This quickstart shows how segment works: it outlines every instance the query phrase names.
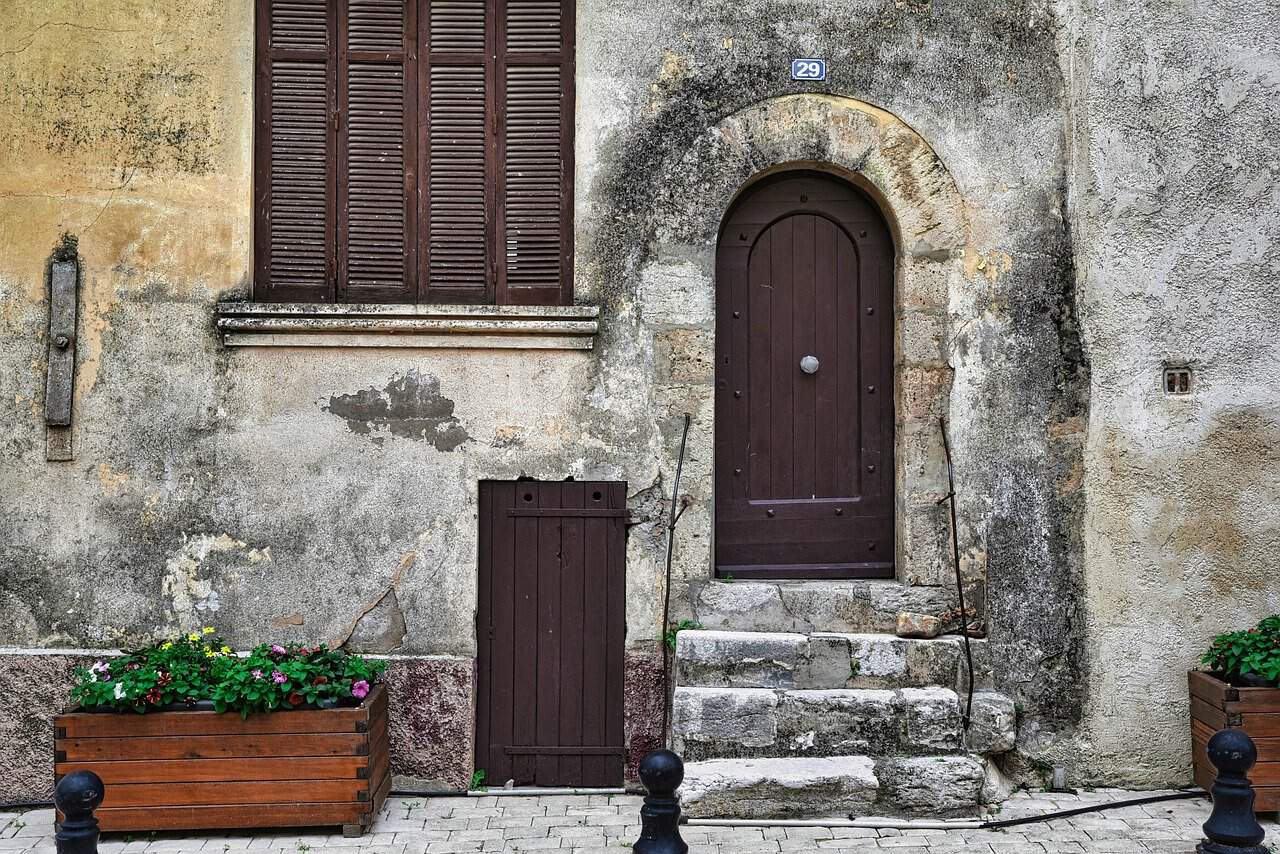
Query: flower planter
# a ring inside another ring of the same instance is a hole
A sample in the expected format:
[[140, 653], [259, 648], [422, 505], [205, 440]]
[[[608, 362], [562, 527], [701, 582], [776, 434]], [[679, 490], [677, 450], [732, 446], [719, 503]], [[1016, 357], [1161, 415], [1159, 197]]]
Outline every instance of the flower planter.
[[55, 777], [80, 769], [93, 770], [105, 783], [105, 800], [96, 814], [102, 831], [142, 831], [343, 825], [344, 836], [360, 836], [372, 822], [391, 787], [386, 689], [377, 684], [358, 707], [280, 711], [241, 718], [239, 714], [204, 711], [163, 711], [144, 714], [77, 711], [55, 717]]
[[1191, 671], [1189, 675], [1190, 703], [1195, 783], [1208, 791], [1217, 773], [1207, 757], [1206, 746], [1209, 739], [1215, 732], [1225, 728], [1240, 728], [1253, 739], [1258, 749], [1258, 761], [1248, 774], [1256, 792], [1255, 812], [1280, 811], [1280, 688], [1237, 688], [1204, 672]]

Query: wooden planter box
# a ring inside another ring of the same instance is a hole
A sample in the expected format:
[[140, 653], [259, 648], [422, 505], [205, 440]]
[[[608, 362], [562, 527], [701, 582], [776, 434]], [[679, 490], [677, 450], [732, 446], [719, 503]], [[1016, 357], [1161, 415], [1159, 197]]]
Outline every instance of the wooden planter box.
[[1258, 762], [1248, 773], [1256, 794], [1255, 812], [1280, 811], [1280, 688], [1236, 688], [1204, 672], [1190, 671], [1189, 676], [1191, 723], [1195, 782], [1208, 792], [1217, 774], [1207, 755], [1207, 741], [1218, 731], [1225, 728], [1240, 728], [1254, 740], [1258, 751]]
[[360, 836], [373, 821], [391, 786], [385, 686], [376, 685], [358, 708], [281, 711], [242, 718], [237, 714], [206, 711], [168, 711], [143, 714], [73, 712], [55, 717], [55, 778], [78, 769], [92, 770], [105, 782], [105, 800], [96, 814], [103, 831], [241, 828], [343, 825], [344, 836]]

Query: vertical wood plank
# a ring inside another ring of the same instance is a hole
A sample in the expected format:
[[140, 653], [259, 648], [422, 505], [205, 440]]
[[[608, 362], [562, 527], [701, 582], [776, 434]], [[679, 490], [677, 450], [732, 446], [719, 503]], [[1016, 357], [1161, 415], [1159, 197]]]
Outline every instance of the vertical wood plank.
[[518, 705], [515, 660], [516, 591], [517, 587], [515, 549], [516, 541], [515, 520], [508, 515], [508, 510], [516, 506], [516, 484], [508, 482], [494, 483], [494, 497], [492, 503], [493, 530], [492, 630], [496, 652], [492, 670], [492, 700], [494, 707], [491, 720], [491, 743], [498, 747], [490, 762], [501, 771], [495, 775], [490, 767], [488, 779], [500, 785], [513, 777], [512, 761], [502, 749], [514, 743], [515, 716]]
[[[560, 654], [559, 745], [581, 745], [583, 736], [583, 715], [585, 683], [583, 666], [586, 646], [596, 640], [585, 633], [585, 561], [586, 557], [584, 524], [587, 520], [582, 517], [564, 517], [562, 532], [562, 571], [560, 581]], [[560, 756], [557, 779], [561, 785], [578, 785], [583, 776], [583, 760], [581, 756]], [[580, 482], [564, 483], [561, 488], [562, 506], [566, 508], [585, 508], [592, 490]]]
[[771, 268], [768, 286], [771, 297], [772, 316], [769, 330], [772, 340], [772, 356], [769, 368], [771, 375], [771, 423], [770, 438], [771, 491], [768, 498], [781, 499], [794, 497], [794, 382], [798, 371], [793, 332], [794, 268], [794, 243], [795, 217], [788, 217], [771, 226]]
[[793, 497], [813, 499], [817, 494], [816, 481], [817, 462], [815, 457], [817, 444], [816, 401], [816, 383], [819, 375], [806, 374], [798, 367], [802, 356], [817, 354], [815, 329], [816, 285], [815, 279], [816, 269], [815, 250], [817, 217], [806, 214], [793, 217], [792, 326], [794, 361], [790, 368], [794, 384], [793, 401]]
[[842, 234], [836, 243], [837, 274], [840, 281], [849, 283], [839, 294], [840, 339], [839, 344], [840, 378], [837, 397], [838, 421], [840, 428], [836, 469], [840, 488], [846, 496], [855, 497], [862, 494], [861, 457], [866, 440], [863, 434], [861, 397], [862, 371], [858, 356], [862, 346], [861, 325], [867, 309], [879, 310], [875, 303], [864, 298], [862, 283], [858, 276], [858, 259], [852, 242]]
[[838, 393], [840, 377], [843, 370], [839, 350], [840, 327], [839, 304], [841, 292], [846, 283], [839, 278], [836, 249], [837, 227], [830, 219], [816, 217], [814, 243], [815, 278], [814, 333], [815, 349], [821, 364], [818, 373], [813, 375], [815, 396], [814, 405], [815, 431], [815, 494], [819, 497], [848, 497], [838, 490], [839, 477], [835, 462], [839, 459], [841, 433], [845, 428], [840, 422], [838, 408]]
[[749, 402], [749, 413], [746, 425], [749, 451], [745, 462], [749, 485], [747, 499], [768, 497], [773, 494], [772, 466], [771, 461], [773, 409], [772, 383], [770, 366], [773, 349], [770, 277], [772, 273], [772, 232], [766, 232], [758, 240], [752, 252], [749, 265], [749, 386], [746, 391]]
[[[624, 517], [608, 518], [608, 561], [607, 602], [608, 624], [606, 634], [607, 661], [605, 738], [608, 745], [622, 745], [624, 740], [624, 652], [626, 625], [625, 616], [625, 542], [626, 530]], [[620, 786], [623, 776], [623, 759], [620, 753], [606, 758], [605, 767], [606, 778], [599, 785]], [[626, 508], [626, 482], [611, 482], [607, 486], [611, 509]]]
[[[558, 744], [560, 709], [560, 653], [562, 632], [560, 598], [563, 547], [562, 542], [563, 520], [559, 517], [538, 517], [537, 579], [537, 690], [536, 741], [530, 744], [553, 746]], [[559, 764], [557, 756], [540, 754], [535, 757], [537, 785], [555, 785]], [[539, 508], [560, 508], [562, 484], [554, 482], [539, 483]]]
[[[514, 521], [515, 606], [513, 644], [514, 689], [512, 741], [519, 745], [537, 744], [538, 681], [539, 593], [539, 566], [540, 560], [538, 519], [533, 517], [516, 517]], [[535, 783], [535, 765], [532, 756], [524, 754], [512, 757], [512, 775], [518, 785], [526, 785]], [[520, 507], [538, 507], [540, 484], [527, 481], [514, 483], [515, 506]]]
[[493, 683], [495, 669], [492, 626], [494, 622], [493, 605], [493, 541], [495, 530], [493, 510], [496, 482], [483, 481], [479, 483], [478, 506], [477, 556], [478, 560], [476, 629], [477, 643], [475, 759], [475, 768], [500, 773], [491, 764], [492, 727], [491, 713], [495, 705]]
[[[598, 746], [606, 745], [606, 736], [609, 625], [608, 592], [610, 566], [609, 555], [609, 518], [593, 518], [587, 520], [584, 541], [585, 580], [584, 585], [583, 622], [587, 644], [584, 650], [582, 744]], [[597, 781], [607, 779], [607, 763], [604, 757], [588, 756], [583, 759], [583, 779], [585, 785], [602, 785]], [[589, 489], [589, 506], [607, 508], [613, 503], [606, 484], [592, 483]]]

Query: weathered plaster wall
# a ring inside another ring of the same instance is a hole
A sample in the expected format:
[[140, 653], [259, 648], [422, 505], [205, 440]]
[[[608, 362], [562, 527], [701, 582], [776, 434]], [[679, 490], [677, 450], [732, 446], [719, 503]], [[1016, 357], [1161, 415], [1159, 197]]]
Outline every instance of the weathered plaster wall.
[[[249, 294], [251, 13], [250, 0], [46, 2], [12, 10], [0, 42], [0, 248], [0, 400], [15, 402], [0, 412], [0, 611], [0, 645], [112, 648], [178, 627], [214, 622], [238, 645], [269, 636], [320, 641], [355, 636], [362, 647], [424, 658], [415, 685], [448, 687], [437, 706], [445, 732], [470, 715], [470, 687], [454, 665], [474, 655], [476, 480], [516, 476], [627, 479], [636, 516], [628, 550], [629, 716], [634, 753], [653, 720], [665, 490], [670, 490], [682, 413], [694, 415], [684, 489], [694, 500], [678, 531], [676, 617], [687, 613], [686, 593], [710, 575], [712, 282], [709, 260], [720, 213], [698, 200], [750, 175], [707, 142], [728, 118], [779, 97], [814, 91], [858, 100], [892, 112], [928, 142], [929, 150], [903, 149], [953, 182], [967, 227], [960, 243], [928, 244], [927, 233], [901, 233], [901, 250], [921, 254], [950, 284], [928, 328], [901, 329], [903, 341], [925, 339], [941, 353], [925, 385], [949, 385], [966, 567], [990, 623], [999, 681], [1024, 703], [1023, 748], [1050, 751], [1079, 715], [1079, 499], [1088, 371], [1074, 331], [1072, 246], [1067, 225], [1064, 82], [1058, 67], [1059, 21], [1043, 4], [930, 3], [871, 0], [630, 3], [590, 0], [579, 3], [577, 299], [600, 304], [602, 329], [594, 352], [224, 350], [213, 332], [213, 302]], [[43, 264], [62, 230], [77, 234], [84, 262], [74, 463], [45, 463], [41, 417], [45, 312]], [[829, 155], [818, 106], [776, 129], [780, 149]], [[828, 56], [834, 75], [825, 85], [786, 80], [791, 56]], [[465, 764], [438, 769], [439, 745], [420, 744], [422, 764], [397, 768], [407, 776], [464, 778]], [[940, 442], [920, 434], [934, 467], [910, 473], [910, 488], [937, 489]], [[941, 581], [942, 542], [921, 549], [924, 580]], [[402, 696], [433, 696], [410, 685]]]
[[[1211, 637], [1280, 610], [1276, 547], [1280, 539], [1280, 272], [1280, 164], [1271, 141], [1280, 133], [1280, 43], [1274, 2], [1190, 3], [1129, 2], [1105, 6], [1072, 3], [1069, 37], [1070, 86], [1076, 110], [1072, 139], [1074, 220], [1082, 322], [1092, 366], [1090, 427], [1085, 459], [1088, 689], [1079, 778], [1153, 785], [1190, 780], [1185, 670], [1194, 665]], [[1192, 395], [1174, 399], [1162, 393], [1160, 377], [1164, 364], [1190, 364], [1196, 372]]]

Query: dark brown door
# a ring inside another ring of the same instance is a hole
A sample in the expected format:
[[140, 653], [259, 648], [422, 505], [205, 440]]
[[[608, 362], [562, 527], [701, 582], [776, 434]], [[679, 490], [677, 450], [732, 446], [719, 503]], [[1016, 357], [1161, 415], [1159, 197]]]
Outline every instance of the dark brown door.
[[893, 283], [894, 249], [888, 229], [874, 203], [852, 185], [818, 172], [790, 173], [760, 182], [737, 202], [725, 220], [717, 253], [716, 392], [716, 569], [720, 577], [892, 577], [894, 534]]
[[519, 482], [482, 481], [480, 485], [477, 731], [476, 768], [484, 770], [486, 783], [500, 786], [513, 778], [518, 785], [559, 786], [621, 786], [623, 779], [623, 652], [625, 636], [624, 583], [626, 485], [620, 482]]

